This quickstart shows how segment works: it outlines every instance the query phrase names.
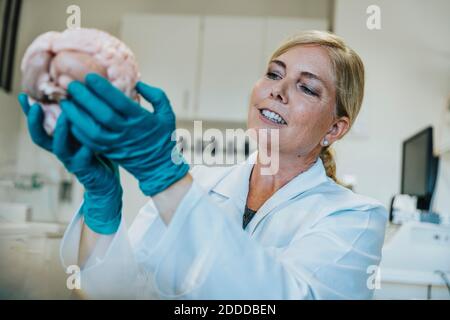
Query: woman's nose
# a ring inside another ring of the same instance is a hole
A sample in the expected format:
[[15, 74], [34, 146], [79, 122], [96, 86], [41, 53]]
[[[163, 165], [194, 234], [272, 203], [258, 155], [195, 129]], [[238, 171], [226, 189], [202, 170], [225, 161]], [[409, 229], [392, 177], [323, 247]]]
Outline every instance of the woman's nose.
[[271, 96], [272, 98], [285, 104], [286, 103], [288, 102], [287, 95], [286, 91], [283, 84], [279, 83], [280, 84], [275, 85], [272, 87]]

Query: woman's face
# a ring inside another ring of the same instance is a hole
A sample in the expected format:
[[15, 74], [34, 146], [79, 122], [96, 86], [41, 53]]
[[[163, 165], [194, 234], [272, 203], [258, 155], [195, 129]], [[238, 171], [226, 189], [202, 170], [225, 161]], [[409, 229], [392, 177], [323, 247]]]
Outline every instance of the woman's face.
[[[285, 153], [305, 156], [321, 149], [320, 143], [326, 135], [331, 144], [334, 138], [326, 134], [332, 129], [334, 120], [336, 95], [332, 67], [327, 51], [319, 46], [313, 45], [295, 46], [270, 62], [265, 75], [256, 82], [251, 94], [248, 118], [248, 128], [257, 130], [264, 129], [279, 129], [279, 143], [280, 153]], [[273, 120], [273, 113], [277, 114]]]

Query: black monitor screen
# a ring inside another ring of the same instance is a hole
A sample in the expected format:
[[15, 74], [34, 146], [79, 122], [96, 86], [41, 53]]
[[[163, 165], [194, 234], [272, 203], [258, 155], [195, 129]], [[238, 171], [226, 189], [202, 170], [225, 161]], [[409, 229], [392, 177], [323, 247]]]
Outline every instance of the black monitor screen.
[[3, 88], [7, 92], [11, 92], [12, 88], [13, 69], [14, 63], [16, 40], [18, 28], [20, 12], [22, 0], [0, 0], [0, 88]]
[[431, 161], [433, 160], [432, 147], [432, 128], [428, 128], [413, 137], [405, 141], [403, 145], [403, 164], [402, 187], [402, 194], [406, 194], [420, 196], [425, 196], [430, 193], [429, 185]]

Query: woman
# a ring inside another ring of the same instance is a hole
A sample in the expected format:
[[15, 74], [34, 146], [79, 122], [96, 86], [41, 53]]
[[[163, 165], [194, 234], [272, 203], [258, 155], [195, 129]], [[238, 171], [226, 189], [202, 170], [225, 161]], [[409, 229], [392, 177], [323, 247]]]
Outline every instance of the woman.
[[[39, 145], [54, 153], [85, 187], [84, 202], [65, 234], [61, 248], [63, 265], [81, 265], [81, 292], [88, 297], [218, 299], [369, 299], [373, 292], [370, 270], [380, 262], [387, 212], [377, 201], [356, 194], [336, 183], [334, 162], [329, 147], [346, 134], [355, 120], [363, 100], [364, 70], [360, 57], [336, 36], [325, 32], [311, 31], [301, 33], [287, 40], [272, 54], [266, 74], [254, 85], [249, 104], [248, 127], [258, 131], [262, 129], [279, 130], [279, 169], [271, 175], [261, 174], [262, 164], [257, 152], [245, 162], [230, 168], [209, 168], [197, 166], [190, 173], [186, 164], [173, 159], [174, 143], [170, 138], [175, 126], [175, 118], [167, 98], [161, 90], [139, 82], [135, 88], [156, 110], [151, 113], [126, 97], [100, 76], [89, 74], [84, 84], [72, 82], [68, 89], [72, 98], [61, 102], [62, 113], [52, 137], [47, 136], [41, 126], [42, 112], [37, 104], [29, 108], [24, 95], [19, 97], [28, 120], [31, 137]], [[142, 192], [152, 198], [141, 210], [128, 232], [121, 216], [122, 192], [115, 165], [120, 165], [137, 178]]]

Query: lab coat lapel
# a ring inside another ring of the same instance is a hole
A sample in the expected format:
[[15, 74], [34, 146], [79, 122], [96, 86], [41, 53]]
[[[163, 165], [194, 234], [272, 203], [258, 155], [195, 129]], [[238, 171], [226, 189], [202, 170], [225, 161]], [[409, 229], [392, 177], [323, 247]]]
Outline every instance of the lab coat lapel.
[[321, 159], [319, 157], [315, 164], [308, 170], [298, 175], [280, 189], [268, 199], [258, 211], [257, 213], [247, 226], [249, 232], [253, 234], [259, 223], [271, 212], [276, 208], [279, 208], [301, 194], [311, 189], [324, 182], [328, 179]]
[[[252, 234], [260, 222], [271, 212], [276, 208], [281, 206], [306, 191], [326, 181], [327, 177], [322, 161], [319, 157], [315, 164], [307, 171], [297, 176], [279, 190], [267, 200], [247, 226], [247, 230]], [[247, 197], [249, 189], [249, 179], [252, 169], [257, 157], [257, 152], [253, 152], [247, 160], [238, 165], [229, 172], [212, 187], [211, 191], [227, 198], [233, 203], [236, 210], [233, 215], [238, 218], [238, 221], [242, 221]]]
[[249, 180], [251, 172], [257, 156], [256, 151], [249, 156], [247, 160], [237, 165], [231, 170], [211, 188], [211, 191], [229, 199], [232, 203], [236, 210], [235, 214], [239, 216], [238, 218], [241, 222], [244, 211], [249, 187]]

